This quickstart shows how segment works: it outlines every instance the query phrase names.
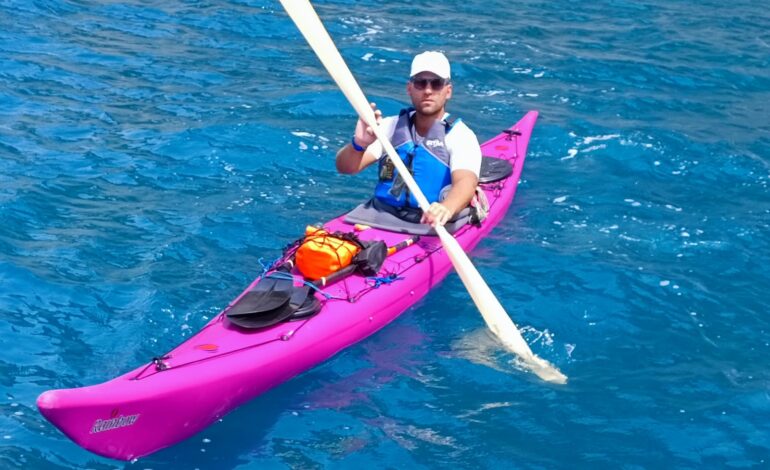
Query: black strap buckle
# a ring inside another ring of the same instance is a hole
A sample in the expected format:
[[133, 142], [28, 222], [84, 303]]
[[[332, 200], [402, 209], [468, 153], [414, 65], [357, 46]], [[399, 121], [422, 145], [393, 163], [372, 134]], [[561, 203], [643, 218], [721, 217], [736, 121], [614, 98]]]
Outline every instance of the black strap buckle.
[[519, 130], [515, 129], [507, 129], [502, 131], [502, 133], [506, 135], [506, 140], [511, 141], [514, 136], [517, 137], [521, 136], [522, 134]]
[[152, 357], [152, 362], [155, 366], [156, 371], [161, 371], [165, 370], [169, 368], [169, 365], [164, 361], [170, 358], [170, 356], [166, 355], [168, 356]]

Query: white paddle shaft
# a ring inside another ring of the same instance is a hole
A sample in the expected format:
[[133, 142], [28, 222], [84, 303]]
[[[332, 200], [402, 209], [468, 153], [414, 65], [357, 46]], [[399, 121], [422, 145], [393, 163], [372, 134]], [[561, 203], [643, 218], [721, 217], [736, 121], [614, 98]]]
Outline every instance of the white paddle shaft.
[[[427, 212], [429, 203], [391, 144], [378, 125], [373, 111], [368, 101], [312, 6], [308, 0], [280, 0], [285, 9], [327, 70], [358, 114], [371, 128], [405, 183], [418, 202], [421, 209]], [[517, 328], [491, 290], [473, 265], [460, 245], [446, 230], [443, 226], [437, 225], [435, 229], [458, 274], [491, 331], [498, 337], [505, 346], [520, 357], [526, 367], [544, 380], [556, 383], [566, 383], [567, 378], [553, 366], [546, 361], [534, 355]]]

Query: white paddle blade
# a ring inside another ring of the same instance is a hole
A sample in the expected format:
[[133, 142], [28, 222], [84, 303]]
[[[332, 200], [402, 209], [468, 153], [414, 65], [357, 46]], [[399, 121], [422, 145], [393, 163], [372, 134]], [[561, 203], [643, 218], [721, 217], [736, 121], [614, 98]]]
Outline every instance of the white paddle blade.
[[490, 330], [495, 334], [508, 349], [520, 357], [525, 368], [531, 371], [543, 380], [554, 383], [563, 384], [567, 383], [567, 377], [554, 366], [533, 353], [519, 331], [487, 284], [467, 256], [457, 241], [442, 227], [436, 227], [436, 231], [442, 241], [443, 245], [464, 285], [468, 291]]

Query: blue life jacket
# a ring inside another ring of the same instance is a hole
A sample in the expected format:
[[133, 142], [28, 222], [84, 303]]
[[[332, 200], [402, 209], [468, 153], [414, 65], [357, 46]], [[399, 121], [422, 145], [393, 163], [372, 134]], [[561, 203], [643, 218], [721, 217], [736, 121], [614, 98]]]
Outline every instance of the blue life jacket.
[[[424, 137], [420, 145], [414, 143], [417, 139], [414, 123], [414, 108], [401, 110], [391, 141], [393, 146], [404, 164], [410, 172], [429, 203], [438, 202], [443, 190], [451, 186], [450, 156], [444, 139], [455, 123], [454, 119], [436, 121]], [[375, 190], [375, 197], [380, 201], [394, 207], [419, 207], [417, 200], [407, 187], [388, 157], [384, 156], [379, 159], [379, 180]]]

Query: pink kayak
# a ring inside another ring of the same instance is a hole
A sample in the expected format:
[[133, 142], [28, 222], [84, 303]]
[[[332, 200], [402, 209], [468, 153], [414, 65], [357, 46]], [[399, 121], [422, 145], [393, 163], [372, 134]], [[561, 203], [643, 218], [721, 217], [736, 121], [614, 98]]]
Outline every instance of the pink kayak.
[[[452, 270], [452, 265], [436, 236], [423, 236], [418, 241], [388, 256], [379, 272], [380, 278], [391, 282], [377, 282], [359, 275], [352, 275], [322, 288], [314, 295], [322, 305], [319, 312], [311, 316], [258, 329], [241, 328], [230, 321], [226, 313], [264, 278], [257, 278], [237, 299], [193, 336], [163, 356], [128, 373], [98, 385], [46, 391], [38, 397], [37, 405], [43, 415], [78, 445], [97, 454], [115, 459], [130, 460], [150, 454], [192, 436], [240, 405], [369, 336], [392, 321], [423, 297]], [[532, 110], [515, 125], [482, 145], [482, 152], [495, 167], [513, 168], [508, 176], [481, 184], [489, 201], [489, 215], [480, 225], [465, 225], [454, 234], [465, 251], [472, 249], [504, 216], [513, 199], [523, 166], [531, 133], [538, 114]], [[372, 228], [357, 233], [361, 240], [382, 240], [390, 247], [405, 242], [409, 235]], [[323, 225], [330, 232], [353, 232], [353, 228], [340, 217]]]

